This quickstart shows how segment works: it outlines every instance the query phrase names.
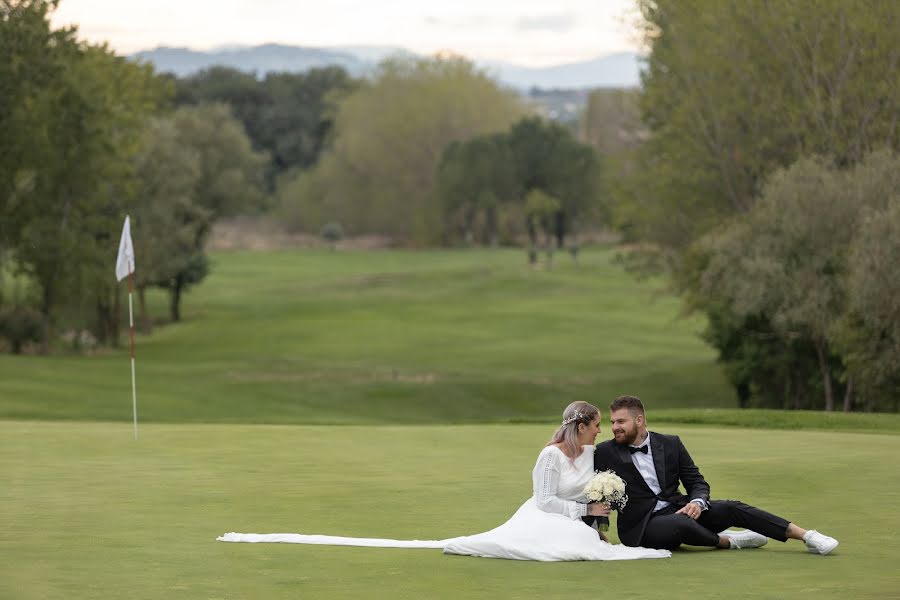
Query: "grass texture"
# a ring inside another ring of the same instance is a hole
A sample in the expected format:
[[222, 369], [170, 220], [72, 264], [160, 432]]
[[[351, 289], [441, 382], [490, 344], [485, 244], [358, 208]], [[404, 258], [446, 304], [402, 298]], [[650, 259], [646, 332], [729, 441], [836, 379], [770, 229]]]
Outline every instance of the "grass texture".
[[[603, 405], [624, 392], [639, 395], [657, 408], [736, 407], [736, 401], [710, 349], [698, 337], [703, 320], [679, 317], [680, 300], [664, 293], [662, 281], [638, 281], [611, 262], [612, 250], [584, 250], [578, 265], [560, 255], [553, 269], [530, 270], [521, 250], [480, 250], [335, 252], [323, 251], [235, 252], [214, 254], [211, 277], [185, 297], [183, 322], [156, 328], [151, 334], [138, 336], [136, 370], [139, 417], [148, 422], [293, 423], [442, 423], [544, 421], [555, 418], [568, 401], [587, 400]], [[130, 366], [126, 339], [121, 350], [84, 355], [59, 353], [51, 357], [0, 355], [0, 418], [111, 421], [131, 420]], [[166, 315], [165, 296], [149, 293], [150, 313], [157, 318]]]
[[535, 563], [442, 555], [441, 551], [264, 544], [227, 544], [214, 541], [223, 532], [295, 532], [408, 539], [438, 539], [483, 531], [502, 523], [530, 494], [530, 474], [535, 458], [553, 429], [551, 425], [307, 426], [156, 424], [143, 426], [136, 443], [128, 423], [0, 421], [0, 557], [0, 597], [14, 599], [141, 598], [554, 598], [597, 597], [878, 599], [896, 597], [900, 482], [884, 459], [900, 454], [900, 436], [817, 431], [776, 431], [670, 424], [660, 430], [681, 435], [712, 487], [713, 497], [741, 499], [838, 538], [842, 544], [832, 556], [809, 555], [801, 543], [772, 543], [756, 551], [678, 551], [672, 559], [622, 562]]

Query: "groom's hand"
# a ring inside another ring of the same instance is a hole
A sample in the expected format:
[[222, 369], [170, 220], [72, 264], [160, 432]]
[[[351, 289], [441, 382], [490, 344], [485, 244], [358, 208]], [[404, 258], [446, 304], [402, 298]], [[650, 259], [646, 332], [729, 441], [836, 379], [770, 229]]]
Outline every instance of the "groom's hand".
[[694, 502], [690, 502], [675, 513], [677, 514], [684, 514], [690, 517], [691, 519], [696, 520], [698, 519], [702, 512], [701, 506]]

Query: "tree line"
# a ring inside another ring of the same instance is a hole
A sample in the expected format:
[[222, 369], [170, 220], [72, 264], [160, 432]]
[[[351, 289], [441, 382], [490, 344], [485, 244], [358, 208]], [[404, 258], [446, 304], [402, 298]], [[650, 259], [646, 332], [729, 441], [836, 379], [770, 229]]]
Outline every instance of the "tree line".
[[533, 117], [518, 97], [460, 58], [388, 59], [367, 79], [354, 79], [338, 68], [260, 77], [220, 67], [178, 80], [79, 40], [73, 29], [52, 30], [47, 16], [57, 3], [39, 0], [2, 0], [0, 9], [0, 102], [0, 184], [0, 327], [16, 350], [23, 339], [48, 340], [55, 323], [88, 321], [97, 338], [115, 342], [120, 301], [107, 264], [126, 210], [134, 215], [136, 244], [142, 249], [138, 288], [161, 287], [169, 291], [171, 318], [178, 319], [182, 294], [210, 271], [203, 246], [215, 219], [237, 214], [269, 214], [287, 227], [328, 237], [376, 233], [408, 246], [524, 243], [533, 261], [540, 249], [574, 248], [578, 230], [604, 223], [619, 230], [629, 245], [621, 260], [638, 271], [666, 271], [689, 309], [707, 315], [706, 340], [716, 349], [742, 406], [897, 411], [900, 397], [900, 296], [892, 266], [900, 263], [898, 189], [900, 137], [900, 47], [893, 41], [900, 22], [900, 4], [878, 0], [769, 3], [764, 0], [637, 0], [648, 55], [640, 89], [593, 91], [577, 132]]
[[707, 314], [709, 325], [704, 337], [717, 350], [742, 406], [859, 410], [897, 410], [900, 399], [900, 300], [893, 268], [900, 260], [895, 233], [900, 226], [900, 163], [897, 153], [900, 142], [900, 49], [894, 37], [900, 22], [900, 4], [876, 0], [807, 2], [640, 0], [645, 40], [651, 51], [636, 102], [645, 138], [617, 155], [621, 170], [611, 198], [613, 221], [642, 245], [627, 258], [636, 268], [666, 268], [691, 309]]

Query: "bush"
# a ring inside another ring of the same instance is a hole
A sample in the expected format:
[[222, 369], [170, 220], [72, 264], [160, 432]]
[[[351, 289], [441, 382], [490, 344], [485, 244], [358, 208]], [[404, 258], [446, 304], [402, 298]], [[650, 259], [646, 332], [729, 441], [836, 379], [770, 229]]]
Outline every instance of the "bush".
[[0, 306], [0, 337], [8, 341], [14, 354], [20, 354], [25, 344], [29, 342], [42, 342], [44, 334], [44, 317], [40, 312], [30, 308], [18, 306]]
[[342, 226], [336, 222], [329, 222], [323, 226], [320, 233], [321, 237], [327, 241], [333, 250], [337, 242], [339, 242], [344, 236], [344, 232]]

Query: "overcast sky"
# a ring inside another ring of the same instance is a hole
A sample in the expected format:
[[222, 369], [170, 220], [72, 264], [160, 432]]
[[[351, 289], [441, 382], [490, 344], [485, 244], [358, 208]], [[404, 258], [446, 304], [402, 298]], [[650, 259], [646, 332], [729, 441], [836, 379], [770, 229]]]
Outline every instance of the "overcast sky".
[[634, 51], [638, 47], [632, 24], [635, 18], [633, 0], [189, 0], [62, 0], [53, 20], [55, 25], [78, 24], [81, 38], [94, 42], [106, 41], [118, 52], [125, 54], [162, 45], [205, 50], [231, 44], [252, 45], [270, 42], [304, 46], [377, 45], [397, 46], [428, 54], [447, 49], [473, 58], [502, 60], [526, 65], [537, 66], [576, 61], [622, 51]]

